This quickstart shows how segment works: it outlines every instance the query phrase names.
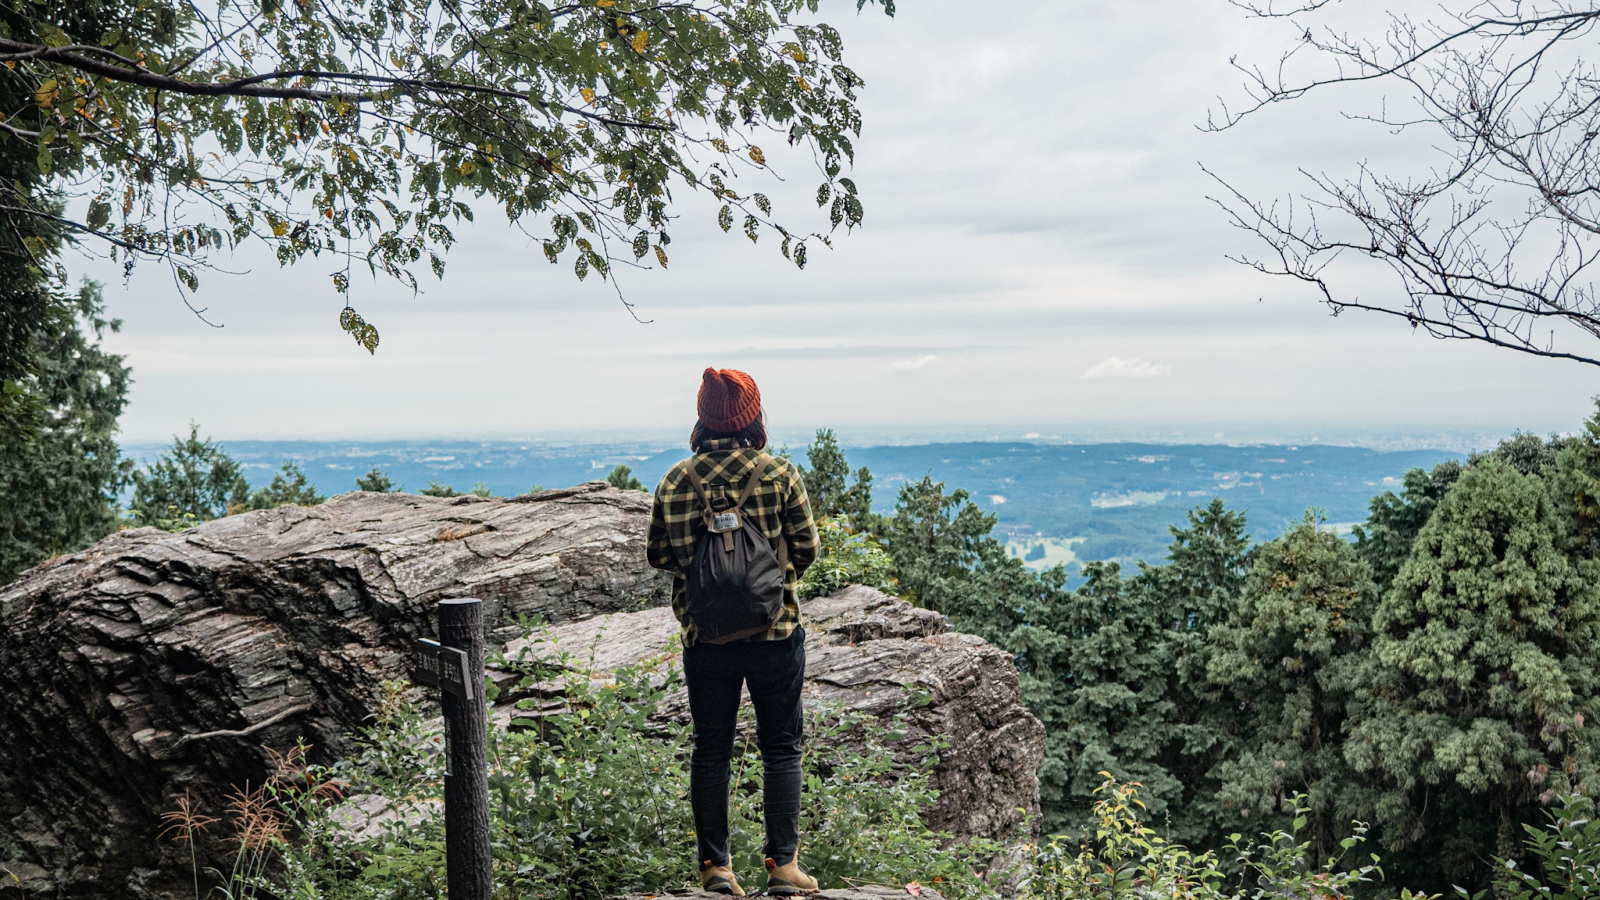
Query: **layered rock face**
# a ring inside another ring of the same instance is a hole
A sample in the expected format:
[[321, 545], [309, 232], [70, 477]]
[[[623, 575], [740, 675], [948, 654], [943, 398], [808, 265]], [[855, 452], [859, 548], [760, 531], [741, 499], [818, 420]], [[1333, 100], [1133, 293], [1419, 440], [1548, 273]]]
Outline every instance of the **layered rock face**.
[[[519, 617], [537, 616], [552, 624], [564, 647], [608, 669], [677, 648], [664, 578], [643, 563], [650, 497], [597, 484], [507, 500], [356, 493], [310, 508], [290, 507], [229, 517], [175, 535], [144, 528], [114, 535], [87, 551], [41, 566], [0, 591], [0, 864], [17, 875], [27, 896], [111, 897], [164, 896], [170, 877], [188, 870], [167, 856], [160, 816], [186, 794], [214, 811], [232, 787], [260, 782], [271, 769], [272, 754], [305, 739], [324, 762], [343, 753], [377, 702], [384, 681], [405, 678], [410, 642], [433, 634], [434, 602], [455, 595], [481, 598], [495, 648], [520, 635]], [[865, 588], [806, 603], [809, 695], [881, 714], [907, 710], [913, 729], [950, 741], [933, 776], [944, 795], [929, 823], [960, 834], [1011, 835], [1023, 811], [1036, 812], [1043, 729], [1020, 704], [1011, 658], [977, 638], [946, 631], [944, 618]], [[687, 716], [680, 697], [668, 714]]]
[[650, 496], [594, 484], [506, 501], [365, 493], [344, 494], [314, 508], [288, 507], [227, 517], [175, 535], [144, 528], [118, 533], [86, 551], [33, 570], [0, 592], [0, 863], [18, 875], [30, 896], [127, 896], [152, 877], [170, 843], [157, 841], [161, 815], [185, 793], [215, 810], [233, 785], [260, 782], [270, 766], [268, 747], [282, 751], [303, 737], [324, 761], [340, 753], [368, 716], [382, 681], [406, 677], [406, 649], [416, 637], [433, 637], [433, 603], [448, 596], [472, 596], [485, 600], [492, 641], [518, 634], [518, 617], [536, 615], [555, 623], [666, 602], [668, 585], [642, 561]]

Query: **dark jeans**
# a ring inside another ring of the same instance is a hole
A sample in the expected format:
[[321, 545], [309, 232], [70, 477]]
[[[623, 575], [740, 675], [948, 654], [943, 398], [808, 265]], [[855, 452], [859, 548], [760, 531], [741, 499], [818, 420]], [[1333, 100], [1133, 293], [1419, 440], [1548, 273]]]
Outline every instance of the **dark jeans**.
[[757, 718], [757, 740], [764, 767], [765, 855], [782, 865], [792, 861], [797, 851], [802, 778], [801, 773], [802, 731], [801, 696], [805, 666], [804, 631], [798, 627], [789, 639], [778, 641], [741, 641], [718, 645], [700, 643], [684, 650], [684, 669], [694, 730], [694, 744], [691, 761], [690, 796], [698, 842], [698, 862], [725, 865], [729, 862], [728, 789], [741, 687], [747, 684]]

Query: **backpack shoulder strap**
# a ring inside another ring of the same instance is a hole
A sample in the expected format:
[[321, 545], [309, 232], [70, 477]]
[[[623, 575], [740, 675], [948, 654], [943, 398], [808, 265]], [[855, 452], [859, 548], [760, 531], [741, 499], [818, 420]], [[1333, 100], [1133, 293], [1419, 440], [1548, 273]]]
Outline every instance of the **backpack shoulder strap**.
[[702, 506], [704, 514], [709, 514], [711, 510], [711, 503], [697, 470], [699, 454], [688, 460], [686, 471], [687, 477]]
[[741, 512], [743, 506], [751, 496], [770, 466], [772, 458], [763, 452], [758, 458], [747, 480], [732, 509]]

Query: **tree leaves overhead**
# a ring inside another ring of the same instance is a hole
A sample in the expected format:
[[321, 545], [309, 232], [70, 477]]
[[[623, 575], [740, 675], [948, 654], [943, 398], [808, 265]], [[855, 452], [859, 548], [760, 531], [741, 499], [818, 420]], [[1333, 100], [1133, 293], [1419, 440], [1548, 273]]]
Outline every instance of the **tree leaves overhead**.
[[673, 185], [707, 190], [723, 203], [718, 221], [726, 230], [737, 207], [750, 237], [770, 228], [800, 243], [823, 236], [790, 230], [775, 220], [767, 198], [733, 190], [738, 175], [771, 165], [757, 138], [765, 131], [810, 148], [830, 185], [849, 161], [862, 123], [855, 99], [862, 80], [844, 65], [840, 34], [827, 24], [798, 24], [795, 18], [817, 12], [818, 0], [595, 0], [559, 5], [521, 0], [308, 0], [299, 3], [50, 1], [0, 12], [0, 74], [34, 102], [0, 124], [0, 143], [28, 148], [52, 187], [42, 193], [15, 179], [0, 183], [0, 201], [8, 217], [43, 217], [128, 265], [147, 258], [167, 262], [189, 292], [214, 253], [254, 240], [270, 245], [281, 265], [326, 254], [346, 273], [356, 263], [415, 287], [417, 263], [441, 276], [457, 222], [471, 218], [470, 200], [489, 197], [556, 262], [569, 256], [580, 279], [591, 270], [610, 278], [613, 242], [636, 251], [635, 224], [666, 234]]
[[353, 309], [347, 306], [341, 311], [340, 318], [341, 328], [352, 336], [358, 344], [368, 350], [370, 354], [374, 354], [379, 342], [379, 335], [375, 327], [369, 324]]

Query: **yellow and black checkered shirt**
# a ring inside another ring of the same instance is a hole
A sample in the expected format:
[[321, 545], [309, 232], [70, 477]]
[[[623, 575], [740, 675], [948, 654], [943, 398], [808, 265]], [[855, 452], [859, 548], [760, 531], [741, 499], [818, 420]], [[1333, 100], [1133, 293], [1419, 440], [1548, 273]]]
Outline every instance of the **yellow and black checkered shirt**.
[[[684, 646], [694, 644], [694, 626], [686, 611], [686, 574], [692, 563], [697, 541], [707, 533], [699, 501], [687, 475], [688, 467], [694, 464], [716, 511], [732, 507], [762, 451], [735, 446], [734, 439], [707, 441], [701, 453], [677, 464], [665, 474], [655, 493], [647, 552], [649, 565], [673, 573], [672, 608], [681, 625]], [[795, 584], [817, 555], [818, 539], [802, 478], [795, 464], [774, 455], [759, 484], [743, 507], [743, 513], [772, 544], [776, 554], [779, 540], [787, 542], [788, 558], [785, 574], [784, 610], [772, 628], [747, 640], [780, 640], [788, 638], [800, 623]]]

